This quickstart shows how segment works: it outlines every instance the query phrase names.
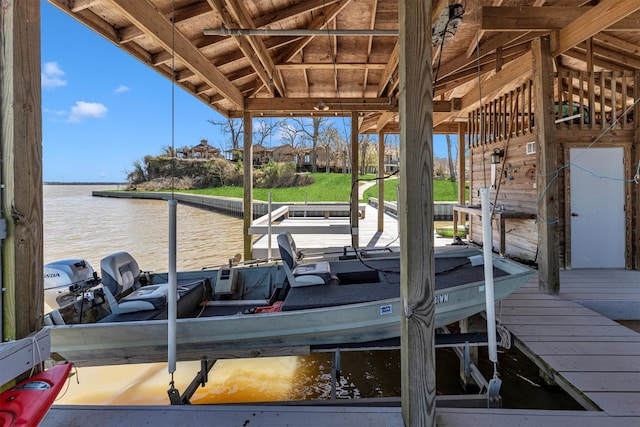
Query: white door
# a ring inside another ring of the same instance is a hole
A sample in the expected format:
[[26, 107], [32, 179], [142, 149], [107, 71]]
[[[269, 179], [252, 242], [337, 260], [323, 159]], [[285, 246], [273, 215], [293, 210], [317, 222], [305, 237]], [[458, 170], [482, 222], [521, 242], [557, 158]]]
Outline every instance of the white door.
[[625, 268], [625, 233], [623, 148], [571, 148], [570, 155], [571, 251], [571, 268]]

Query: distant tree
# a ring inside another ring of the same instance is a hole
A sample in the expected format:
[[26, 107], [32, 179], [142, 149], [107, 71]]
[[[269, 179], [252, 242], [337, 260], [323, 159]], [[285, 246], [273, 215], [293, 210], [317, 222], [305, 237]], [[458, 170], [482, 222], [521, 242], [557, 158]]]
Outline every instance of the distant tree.
[[364, 175], [367, 171], [367, 155], [370, 147], [372, 143], [371, 138], [367, 135], [366, 135], [360, 139], [359, 144], [360, 170], [360, 174]]
[[276, 120], [258, 119], [256, 124], [253, 126], [254, 130], [253, 136], [255, 144], [260, 144], [266, 147], [267, 140], [271, 141], [270, 140], [276, 130], [281, 127], [281, 121]]
[[446, 134], [447, 151], [448, 155], [449, 173], [450, 181], [454, 182], [456, 179], [456, 174], [452, 156], [452, 143], [451, 138], [449, 134]]
[[243, 120], [239, 119], [229, 118], [225, 120], [227, 121], [219, 122], [212, 120], [208, 120], [209, 123], [220, 128], [223, 134], [228, 137], [231, 144], [231, 150], [238, 150], [242, 141], [243, 131]]
[[328, 123], [328, 119], [326, 118], [314, 116], [310, 120], [307, 118], [295, 118], [291, 119], [295, 126], [304, 136], [305, 140], [311, 142], [312, 155], [311, 159], [312, 167], [312, 172], [317, 172], [317, 145], [318, 147], [321, 132]]
[[324, 128], [320, 134], [319, 139], [319, 146], [323, 148], [325, 152], [326, 158], [325, 172], [328, 173], [330, 172], [330, 167], [332, 163], [333, 155], [332, 156], [333, 151], [339, 151], [345, 143], [339, 131], [332, 125], [330, 124]]

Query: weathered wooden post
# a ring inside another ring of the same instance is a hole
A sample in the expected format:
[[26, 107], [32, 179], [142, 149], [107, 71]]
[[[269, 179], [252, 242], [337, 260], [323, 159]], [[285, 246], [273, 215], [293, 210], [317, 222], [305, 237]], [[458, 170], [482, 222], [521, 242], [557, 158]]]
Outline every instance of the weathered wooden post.
[[43, 286], [43, 224], [42, 149], [40, 30], [40, 1], [11, 1], [2, 3], [0, 10], [0, 133], [1, 149], [2, 217], [6, 219], [6, 237], [2, 243], [2, 287], [6, 289], [2, 297], [2, 341], [20, 339], [43, 327], [44, 295]]
[[399, 215], [400, 221], [401, 299], [404, 309], [401, 325], [402, 411], [405, 426], [435, 426], [436, 381], [435, 368], [434, 324], [435, 313], [434, 286], [433, 171], [433, 133], [432, 50], [432, 2], [419, 0], [405, 0], [399, 2], [400, 54], [399, 70], [400, 92], [400, 158], [400, 192]]
[[384, 231], [384, 180], [383, 178], [385, 173], [384, 169], [385, 159], [385, 151], [384, 132], [380, 131], [378, 133], [378, 203], [378, 223], [377, 230], [381, 232]]
[[245, 111], [243, 114], [243, 171], [244, 175], [243, 182], [243, 207], [244, 211], [243, 216], [244, 255], [245, 260], [253, 259], [252, 250], [252, 237], [249, 233], [249, 227], [251, 226], [253, 218], [253, 159], [252, 155], [253, 151], [252, 146], [252, 116], [250, 112]]
[[558, 294], [560, 289], [559, 268], [558, 222], [559, 216], [557, 190], [557, 185], [553, 182], [554, 178], [553, 171], [557, 168], [556, 153], [556, 147], [554, 135], [556, 126], [553, 111], [553, 61], [550, 44], [550, 36], [544, 36], [532, 41], [533, 65], [533, 79], [535, 90], [535, 125], [537, 142], [536, 159], [538, 172], [536, 185], [539, 203], [537, 223], [538, 233], [538, 250], [539, 284], [540, 290], [548, 294]]
[[351, 203], [351, 218], [350, 218], [352, 233], [352, 244], [355, 250], [359, 247], [359, 216], [358, 203], [359, 199], [357, 182], [358, 178], [358, 159], [359, 155], [358, 142], [358, 112], [355, 111], [351, 113], [351, 175], [352, 191], [350, 203]]

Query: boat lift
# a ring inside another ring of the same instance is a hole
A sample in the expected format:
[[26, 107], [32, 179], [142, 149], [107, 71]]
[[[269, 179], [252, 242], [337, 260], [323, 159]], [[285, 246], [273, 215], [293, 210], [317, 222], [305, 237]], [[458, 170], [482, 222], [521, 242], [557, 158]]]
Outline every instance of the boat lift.
[[[435, 348], [452, 348], [455, 354], [459, 357], [466, 377], [473, 379], [481, 392], [477, 394], [469, 394], [442, 396], [437, 397], [437, 407], [485, 407], [496, 408], [501, 406], [500, 388], [492, 387], [471, 359], [471, 347], [487, 346], [489, 341], [487, 332], [457, 333], [451, 333], [446, 327], [438, 328], [435, 338]], [[400, 338], [395, 338], [386, 340], [368, 343], [358, 343], [341, 345], [319, 346], [310, 347], [311, 352], [333, 352], [333, 360], [331, 374], [331, 390], [329, 399], [288, 402], [279, 402], [279, 404], [304, 405], [345, 405], [362, 404], [372, 400], [378, 404], [396, 406], [400, 404], [400, 398], [342, 399], [337, 398], [337, 390], [341, 375], [341, 352], [348, 351], [361, 351], [394, 350], [400, 348]], [[176, 393], [176, 389], [169, 389], [168, 393], [171, 405], [190, 405], [190, 400], [199, 387], [204, 387], [208, 380], [208, 375], [217, 360], [210, 360], [204, 355], [200, 361], [200, 370], [182, 394]], [[511, 333], [498, 324], [498, 345], [506, 349], [511, 348]]]

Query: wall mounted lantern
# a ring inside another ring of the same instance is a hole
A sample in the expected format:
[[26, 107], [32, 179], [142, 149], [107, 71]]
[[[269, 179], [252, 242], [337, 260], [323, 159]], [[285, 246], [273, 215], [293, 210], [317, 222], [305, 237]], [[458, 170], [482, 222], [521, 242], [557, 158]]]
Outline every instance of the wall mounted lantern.
[[504, 156], [504, 151], [505, 150], [496, 148], [491, 155], [491, 164], [500, 164]]

